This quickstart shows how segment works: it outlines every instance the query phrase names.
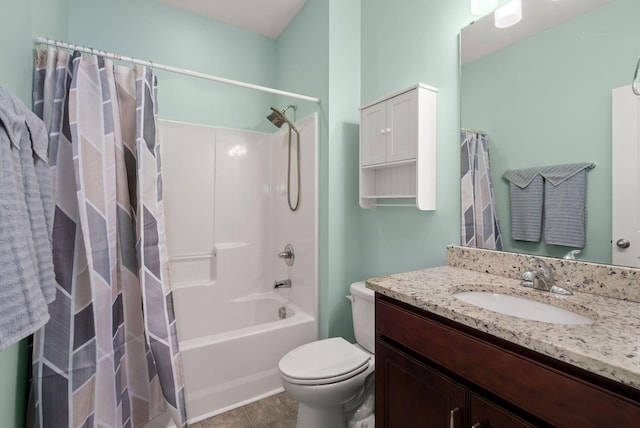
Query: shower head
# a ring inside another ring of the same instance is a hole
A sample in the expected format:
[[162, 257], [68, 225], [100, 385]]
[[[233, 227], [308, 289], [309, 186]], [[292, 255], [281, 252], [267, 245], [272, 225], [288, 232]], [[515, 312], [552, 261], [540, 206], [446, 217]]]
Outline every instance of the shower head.
[[272, 113], [267, 116], [267, 119], [277, 127], [281, 128], [284, 123], [287, 123], [293, 130], [297, 132], [297, 130], [293, 123], [285, 116], [285, 111], [293, 107], [294, 111], [298, 108], [294, 105], [288, 105], [282, 110], [278, 110], [274, 107], [270, 107]]
[[284, 123], [286, 122], [286, 118], [285, 118], [283, 113], [277, 110], [273, 107], [271, 107], [272, 113], [267, 116], [267, 119], [276, 126], [276, 127], [281, 128]]

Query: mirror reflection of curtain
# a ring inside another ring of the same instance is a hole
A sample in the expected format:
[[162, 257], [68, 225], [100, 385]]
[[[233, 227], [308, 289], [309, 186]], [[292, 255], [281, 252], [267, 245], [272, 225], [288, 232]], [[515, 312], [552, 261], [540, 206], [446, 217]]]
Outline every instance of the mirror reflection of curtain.
[[501, 233], [498, 220], [496, 216], [494, 196], [490, 173], [490, 165], [488, 139], [486, 134], [475, 131], [462, 129], [461, 134], [461, 244], [465, 246], [499, 250], [503, 249]]
[[30, 408], [31, 425], [41, 427], [140, 427], [167, 409], [178, 427], [186, 426], [181, 360], [177, 338], [165, 240], [159, 153], [156, 137], [156, 80], [150, 68], [117, 66], [107, 59], [91, 55], [82, 56], [51, 49], [37, 52], [34, 79], [34, 110], [44, 121], [49, 134], [49, 164], [52, 177], [55, 208], [52, 243], [54, 266], [57, 282], [56, 299], [49, 307], [51, 319], [33, 338], [33, 401]]

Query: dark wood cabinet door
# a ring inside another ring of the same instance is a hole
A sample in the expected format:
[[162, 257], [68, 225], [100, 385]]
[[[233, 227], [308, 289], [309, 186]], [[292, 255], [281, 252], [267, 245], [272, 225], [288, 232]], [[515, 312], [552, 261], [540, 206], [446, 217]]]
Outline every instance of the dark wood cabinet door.
[[378, 340], [376, 344], [376, 428], [460, 428], [467, 425], [466, 410], [467, 389], [459, 384], [403, 353]]
[[470, 426], [474, 428], [531, 428], [535, 426], [516, 416], [495, 404], [474, 393], [470, 393]]

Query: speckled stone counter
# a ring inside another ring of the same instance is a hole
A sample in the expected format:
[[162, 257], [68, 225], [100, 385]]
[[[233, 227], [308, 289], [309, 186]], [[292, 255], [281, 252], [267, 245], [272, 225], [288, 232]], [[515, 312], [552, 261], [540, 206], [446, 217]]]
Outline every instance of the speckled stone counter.
[[[563, 296], [522, 287], [518, 278], [523, 269], [519, 266], [503, 266], [506, 253], [491, 251], [496, 257], [491, 261], [491, 254], [480, 254], [481, 262], [469, 262], [469, 256], [472, 260], [480, 250], [457, 247], [448, 247], [448, 266], [367, 279], [367, 286], [377, 292], [413, 306], [436, 314], [495, 336], [622, 383], [640, 389], [640, 304], [629, 300], [629, 294], [636, 296], [638, 284], [632, 283], [625, 287], [621, 297], [627, 300], [579, 291], [579, 286], [571, 288], [574, 294], [569, 296]], [[594, 323], [590, 325], [577, 325], [555, 324], [517, 318], [477, 307], [457, 299], [453, 294], [462, 291], [489, 291], [517, 296], [550, 304], [573, 311], [594, 319]], [[548, 259], [554, 267], [559, 285], [566, 286], [561, 267], [553, 265], [559, 259]], [[608, 288], [605, 280], [604, 286], [597, 289], [605, 294], [616, 294], [610, 290], [620, 289], [620, 285]], [[460, 257], [454, 253], [461, 251], [470, 253]], [[590, 272], [584, 271], [587, 278], [591, 278]], [[598, 269], [603, 265], [592, 264]], [[477, 270], [486, 270], [492, 273], [481, 272]], [[631, 269], [631, 274], [635, 275], [635, 269]], [[501, 276], [498, 271], [507, 273]]]
[[[577, 291], [625, 300], [640, 302], [640, 269], [573, 260], [537, 256], [552, 265], [557, 284], [572, 291]], [[509, 278], [519, 278], [521, 273], [528, 269], [532, 268], [532, 263], [528, 261], [530, 255], [465, 247], [457, 246], [448, 246], [447, 251], [447, 265], [475, 271], [488, 273]]]

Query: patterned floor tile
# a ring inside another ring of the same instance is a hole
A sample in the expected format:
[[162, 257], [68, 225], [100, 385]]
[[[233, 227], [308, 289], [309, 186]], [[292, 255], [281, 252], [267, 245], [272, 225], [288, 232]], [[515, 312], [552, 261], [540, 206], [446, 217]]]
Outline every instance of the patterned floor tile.
[[255, 428], [249, 420], [243, 408], [238, 408], [200, 422], [201, 428]]
[[296, 428], [296, 423], [298, 403], [287, 392], [283, 392], [258, 401], [191, 425], [188, 428]]

